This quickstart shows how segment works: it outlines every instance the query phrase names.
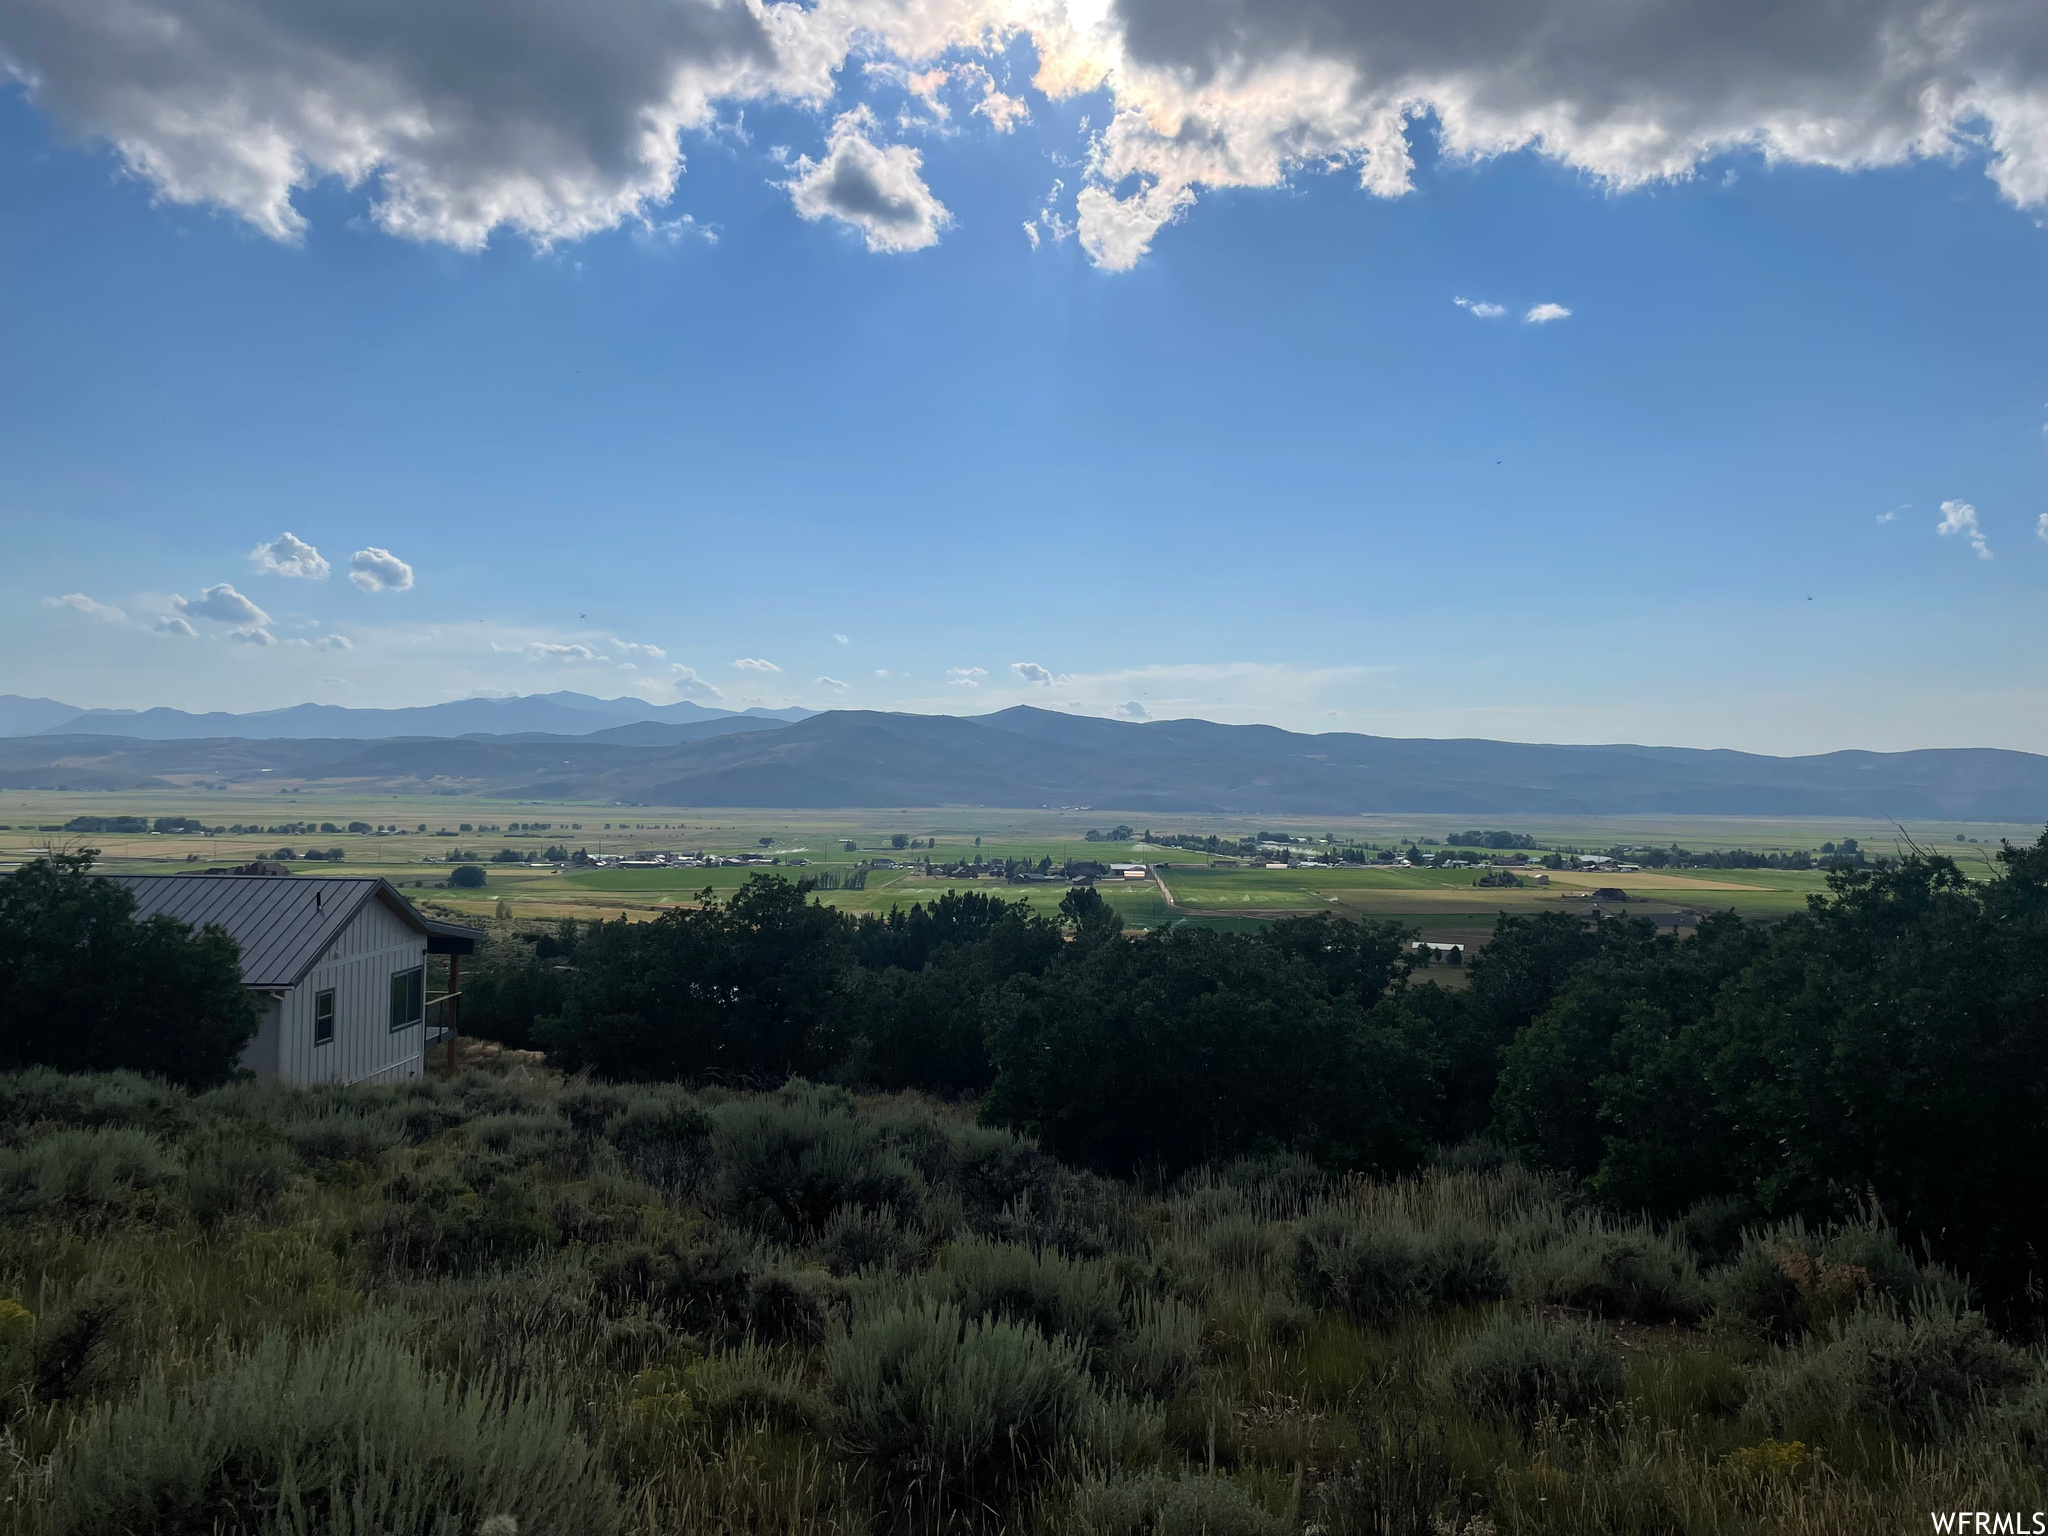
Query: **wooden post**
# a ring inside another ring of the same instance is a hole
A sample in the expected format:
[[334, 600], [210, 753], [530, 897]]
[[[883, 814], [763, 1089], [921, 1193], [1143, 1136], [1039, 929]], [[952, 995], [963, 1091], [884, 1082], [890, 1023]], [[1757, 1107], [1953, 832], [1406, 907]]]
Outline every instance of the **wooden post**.
[[446, 1057], [448, 1076], [452, 1080], [456, 1074], [457, 1066], [456, 1032], [459, 1021], [460, 993], [459, 954], [450, 953], [449, 958], [449, 991], [451, 995], [444, 1007], [444, 1028], [446, 1033], [447, 1053]]

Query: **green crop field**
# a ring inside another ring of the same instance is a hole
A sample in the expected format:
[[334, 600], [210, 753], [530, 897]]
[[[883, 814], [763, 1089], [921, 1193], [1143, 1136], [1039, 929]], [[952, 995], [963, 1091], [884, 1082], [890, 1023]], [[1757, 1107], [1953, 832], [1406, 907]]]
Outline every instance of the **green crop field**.
[[[1476, 870], [1211, 868], [1207, 855], [1151, 844], [1090, 841], [1083, 834], [1123, 823], [1161, 835], [1216, 836], [1228, 842], [1262, 831], [1386, 847], [1443, 838], [1472, 827], [1529, 832], [1543, 849], [1678, 844], [1691, 848], [1812, 849], [1847, 835], [1877, 853], [1901, 843], [1893, 825], [1854, 819], [1441, 817], [1266, 818], [944, 808], [814, 811], [521, 804], [445, 796], [375, 796], [337, 787], [282, 784], [258, 791], [0, 792], [0, 868], [33, 856], [53, 841], [98, 847], [109, 872], [165, 871], [242, 863], [290, 848], [301, 873], [375, 873], [458, 912], [485, 915], [504, 902], [520, 917], [650, 917], [671, 906], [693, 904], [706, 887], [724, 897], [755, 871], [748, 867], [582, 870], [490, 863], [482, 890], [447, 889], [450, 850], [474, 851], [487, 861], [503, 848], [537, 859], [550, 845], [607, 853], [670, 851], [772, 854], [791, 878], [827, 875], [840, 884], [818, 898], [848, 911], [877, 911], [935, 898], [947, 889], [982, 889], [1049, 908], [1064, 888], [928, 875], [920, 869], [869, 869], [865, 889], [845, 890], [846, 876], [876, 857], [944, 863], [975, 859], [1142, 861], [1162, 866], [1159, 880], [1102, 882], [1104, 891], [1134, 928], [1184, 920], [1229, 927], [1321, 910], [1401, 920], [1444, 942], [1482, 943], [1499, 912], [1588, 909], [1578, 893], [1618, 885], [1643, 912], [1735, 910], [1751, 917], [1791, 913], [1825, 884], [1818, 872], [1709, 870], [1601, 876], [1554, 873], [1550, 885], [1479, 889]], [[67, 834], [46, 831], [79, 816], [192, 816], [208, 826], [371, 825], [403, 829], [375, 833]], [[2031, 841], [2038, 827], [1915, 823], [1909, 835], [1980, 870], [2001, 837]], [[892, 835], [937, 840], [930, 852], [894, 849]], [[304, 860], [308, 848], [343, 850], [340, 864]]]

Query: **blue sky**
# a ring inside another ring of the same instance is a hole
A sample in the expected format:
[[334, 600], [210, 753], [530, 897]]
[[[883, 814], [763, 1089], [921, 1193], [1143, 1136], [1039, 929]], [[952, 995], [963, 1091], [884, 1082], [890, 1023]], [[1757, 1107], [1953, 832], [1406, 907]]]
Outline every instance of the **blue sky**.
[[[1248, 42], [1208, 76], [1140, 7], [1109, 11], [1085, 45], [1029, 17], [1003, 37], [863, 38], [786, 79], [723, 63], [665, 131], [678, 166], [536, 133], [587, 121], [578, 92], [630, 98], [617, 58], [513, 111], [418, 39], [410, 80], [443, 121], [459, 103], [475, 120], [451, 149], [384, 100], [339, 150], [304, 105], [324, 88], [239, 35], [199, 39], [176, 67], [115, 61], [31, 3], [0, 26], [19, 83], [0, 97], [0, 456], [0, 690], [93, 705], [252, 709], [308, 701], [394, 706], [495, 690], [975, 712], [1012, 703], [1397, 734], [1671, 743], [1782, 752], [1981, 744], [2048, 750], [2041, 661], [2048, 573], [2047, 157], [2014, 136], [2040, 81], [1967, 82], [1939, 143], [1846, 65], [1825, 102], [1656, 73], [1650, 137], [1592, 89], [1567, 128], [1537, 124], [1488, 60], [1435, 54], [1393, 121], [1412, 163], [1390, 150], [1368, 67], [1338, 48]], [[171, 109], [195, 93], [240, 104], [197, 131]], [[1781, 125], [1825, 107], [1838, 127], [1818, 150]], [[1327, 3], [1382, 57], [1375, 6]], [[1147, 128], [1170, 108], [1209, 137]], [[594, 25], [635, 25], [623, 0]]]

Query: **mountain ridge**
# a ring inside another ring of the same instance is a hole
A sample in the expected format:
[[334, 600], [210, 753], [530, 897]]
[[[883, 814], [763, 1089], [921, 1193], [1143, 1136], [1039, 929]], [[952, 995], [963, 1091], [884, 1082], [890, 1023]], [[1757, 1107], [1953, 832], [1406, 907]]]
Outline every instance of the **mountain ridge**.
[[1627, 744], [1575, 745], [1302, 733], [1197, 720], [1121, 722], [1019, 706], [978, 717], [841, 710], [788, 723], [715, 721], [667, 730], [618, 728], [598, 736], [523, 734], [357, 739], [239, 738], [143, 740], [88, 733], [0, 739], [0, 787], [104, 789], [171, 786], [181, 780], [343, 782], [388, 789], [512, 799], [799, 809], [975, 805], [1010, 808], [1082, 807], [1129, 813], [1346, 815], [1359, 813], [1822, 816], [2048, 823], [2048, 757], [1997, 748], [1948, 748], [1888, 754], [1851, 750], [1788, 759], [1734, 751]]
[[684, 701], [660, 706], [630, 695], [606, 700], [567, 690], [508, 698], [470, 698], [429, 705], [383, 709], [309, 703], [254, 712], [190, 712], [161, 706], [147, 710], [81, 709], [52, 700], [0, 694], [0, 737], [28, 735], [107, 735], [149, 740], [258, 739], [379, 739], [417, 735], [513, 734], [525, 731], [578, 736], [639, 722], [694, 724], [740, 718], [794, 722], [815, 713], [801, 708], [732, 710]]

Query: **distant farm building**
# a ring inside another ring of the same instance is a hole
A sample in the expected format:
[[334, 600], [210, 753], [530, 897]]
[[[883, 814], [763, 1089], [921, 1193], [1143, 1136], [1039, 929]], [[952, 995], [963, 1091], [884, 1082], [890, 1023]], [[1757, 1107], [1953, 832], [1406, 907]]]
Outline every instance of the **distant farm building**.
[[266, 1005], [259, 1032], [244, 1051], [241, 1064], [257, 1074], [293, 1083], [393, 1081], [420, 1076], [426, 1043], [425, 956], [474, 954], [481, 931], [425, 918], [389, 881], [374, 877], [348, 878], [182, 874], [111, 876], [135, 894], [138, 918], [164, 914], [197, 928], [218, 924], [239, 946], [243, 981]]

